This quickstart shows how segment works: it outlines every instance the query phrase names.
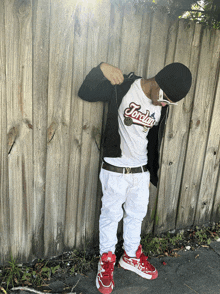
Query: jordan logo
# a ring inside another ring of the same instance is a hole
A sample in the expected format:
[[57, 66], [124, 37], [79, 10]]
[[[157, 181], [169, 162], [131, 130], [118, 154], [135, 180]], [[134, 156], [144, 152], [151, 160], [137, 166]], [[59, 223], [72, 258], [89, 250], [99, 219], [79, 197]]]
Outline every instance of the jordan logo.
[[130, 102], [129, 108], [126, 108], [124, 112], [125, 121], [124, 119], [124, 121], [125, 125], [129, 126], [133, 124], [136, 124], [144, 127], [144, 129], [145, 133], [148, 129], [153, 127], [155, 123], [155, 114], [154, 112], [151, 116], [150, 113], [147, 109], [146, 112], [146, 113], [141, 112], [140, 110], [141, 106], [136, 104], [133, 101], [131, 104]]

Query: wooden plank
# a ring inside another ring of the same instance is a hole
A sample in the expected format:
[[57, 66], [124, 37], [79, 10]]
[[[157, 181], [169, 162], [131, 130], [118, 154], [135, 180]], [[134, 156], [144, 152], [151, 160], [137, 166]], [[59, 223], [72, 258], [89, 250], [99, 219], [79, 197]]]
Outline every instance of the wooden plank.
[[30, 128], [32, 117], [32, 65], [31, 61], [32, 55], [32, 29], [31, 25], [32, 15], [32, 8], [31, 1], [22, 2], [14, 1], [5, 1], [5, 8], [6, 36], [6, 53], [7, 105], [7, 124], [8, 132], [14, 128], [16, 131], [16, 136], [13, 145], [10, 149], [10, 153], [8, 161], [9, 171], [9, 189], [10, 211], [10, 231], [11, 251], [14, 256], [18, 256], [26, 261], [31, 253], [32, 240], [31, 233], [31, 205], [28, 204], [32, 194], [32, 129]]
[[33, 252], [36, 257], [42, 257], [44, 253], [44, 223], [45, 201], [45, 192], [46, 174], [45, 169], [46, 165], [47, 143], [47, 125], [48, 120], [47, 115], [48, 94], [49, 56], [49, 31], [50, 9], [50, 1], [38, 0], [33, 0], [33, 185], [34, 187], [32, 208], [33, 220]]
[[139, 48], [138, 57], [138, 65], [137, 69], [136, 74], [146, 78], [147, 74], [147, 67], [149, 58], [150, 50], [150, 45], [151, 27], [151, 23], [152, 19], [151, 16], [152, 16], [151, 12], [147, 11], [143, 11], [140, 33], [140, 39], [139, 44], [140, 44]]
[[123, 21], [123, 9], [118, 5], [111, 4], [110, 20], [109, 29], [108, 49], [108, 53], [107, 60], [102, 60], [107, 62], [109, 62], [108, 63], [117, 67], [120, 67], [120, 63], [121, 45], [121, 36]]
[[[166, 59], [165, 63], [166, 65], [171, 63], [174, 62], [175, 56], [176, 47], [177, 43], [178, 34], [179, 30], [179, 26], [180, 20], [177, 19], [177, 20], [170, 22], [170, 24], [167, 33], [167, 46]], [[181, 27], [183, 26], [182, 24]]]
[[0, 229], [0, 266], [6, 261], [9, 256], [10, 248], [10, 240], [9, 236], [10, 228], [9, 221], [10, 223], [9, 210], [8, 183], [8, 177], [7, 144], [7, 109], [6, 86], [6, 63], [5, 40], [5, 1], [1, 1], [0, 4], [0, 176]]
[[74, 31], [74, 44], [78, 45], [73, 47], [74, 52], [73, 69], [72, 94], [72, 100], [70, 108], [71, 112], [70, 131], [69, 163], [68, 168], [67, 193], [66, 206], [65, 233], [64, 237], [65, 239], [65, 244], [69, 249], [76, 245], [76, 232], [78, 207], [78, 203], [80, 179], [80, 165], [82, 145], [83, 117], [83, 106], [84, 102], [77, 96], [80, 87], [87, 73], [85, 73], [86, 52], [87, 48], [88, 24], [88, 18], [85, 12], [81, 13], [82, 6], [77, 6], [72, 15], [75, 22]]
[[192, 22], [190, 28], [189, 26], [185, 27], [185, 21], [179, 21], [179, 25], [175, 54], [168, 51], [168, 55], [174, 56], [174, 62], [181, 62], [190, 68], [193, 78], [193, 84], [186, 98], [178, 102], [178, 106], [171, 106], [165, 134], [160, 173], [160, 182], [158, 196], [157, 221], [156, 232], [159, 233], [161, 232], [175, 229], [180, 187], [181, 183], [186, 151], [188, 140], [188, 134], [193, 102], [193, 98], [195, 87], [195, 79], [197, 72], [197, 65], [200, 48], [200, 44], [201, 26], [197, 26], [195, 32], [194, 29], [195, 26]]
[[60, 254], [64, 251], [64, 234], [67, 187], [67, 181], [69, 154], [69, 135], [71, 95], [73, 54], [74, 32], [73, 34], [74, 22], [72, 15], [75, 8], [75, 4], [68, 1], [57, 0], [51, 3], [50, 38], [49, 76], [48, 105], [48, 121], [49, 131], [46, 170], [46, 177], [47, 181], [46, 185], [45, 204], [45, 217], [44, 236], [45, 256], [52, 256]]
[[200, 186], [202, 173], [204, 164], [204, 160], [206, 149], [210, 125], [210, 122], [214, 100], [215, 86], [216, 86], [215, 75], [218, 64], [218, 57], [214, 54], [215, 42], [215, 37], [212, 31], [205, 29], [202, 38], [200, 58], [198, 72], [193, 111], [190, 126], [189, 138], [184, 169], [182, 185], [180, 192], [179, 208], [177, 222], [177, 228], [183, 228], [188, 227], [194, 224], [194, 221]]
[[[219, 175], [220, 169], [218, 172], [217, 178], [215, 179], [216, 183], [214, 198], [211, 215], [211, 221], [214, 222], [220, 222], [220, 186]], [[220, 70], [218, 73], [219, 79], [218, 77], [218, 82], [216, 94], [215, 104], [216, 106], [218, 102], [217, 96], [218, 98], [220, 95]], [[215, 149], [213, 153], [216, 152], [215, 157], [216, 155], [215, 163], [219, 165], [218, 161], [219, 157], [219, 146], [218, 144], [218, 149]], [[213, 113], [213, 117], [212, 119], [213, 121], [218, 119]], [[218, 111], [217, 110], [215, 105], [214, 107], [214, 112]], [[213, 131], [215, 126], [215, 125], [214, 121], [212, 124], [213, 126]], [[214, 169], [215, 169], [215, 173], [216, 175], [216, 170], [217, 168], [215, 164]], [[211, 183], [210, 181], [209, 183]], [[215, 151], [216, 150], [218, 151]]]
[[142, 13], [136, 10], [133, 4], [129, 3], [125, 5], [124, 9], [123, 24], [121, 34], [121, 45], [120, 64], [120, 68], [122, 72], [127, 74], [133, 71], [137, 73], [138, 67], [138, 63], [139, 57], [138, 59], [140, 44], [140, 40], [142, 29], [141, 31], [142, 17]]
[[214, 101], [215, 99], [213, 110], [212, 117], [206, 150], [205, 159], [201, 181], [201, 183], [196, 211], [195, 222], [196, 225], [199, 225], [210, 222], [212, 210], [216, 211], [216, 202], [214, 206], [215, 198], [216, 186], [218, 180], [220, 157], [219, 145], [220, 141], [220, 115], [219, 111], [220, 107], [220, 82], [216, 79], [219, 79], [219, 68], [220, 62], [219, 58], [220, 54], [220, 31], [216, 31], [212, 37], [215, 38], [215, 42], [214, 46], [213, 55], [214, 60], [218, 63], [218, 67], [216, 72], [214, 71], [211, 72], [211, 77], [215, 82], [215, 88], [212, 94], [214, 94], [216, 88], [216, 95], [212, 97]]
[[169, 22], [167, 16], [163, 13], [158, 10], [153, 14], [152, 19], [151, 35], [150, 39], [149, 58], [147, 70], [147, 78], [150, 78], [154, 76], [163, 68], [165, 64], [166, 50], [167, 35], [167, 31], [169, 27]]
[[[76, 245], [77, 247], [93, 239], [95, 215], [96, 211], [97, 191], [98, 177], [100, 157], [100, 152], [98, 149], [100, 146], [102, 122], [103, 110], [103, 103], [100, 102], [96, 103], [92, 103], [84, 102], [83, 109], [82, 147], [80, 172], [80, 181], [78, 199], [77, 229], [76, 234]], [[88, 73], [91, 68], [98, 65], [102, 61], [107, 59], [107, 53], [108, 37], [110, 17], [110, 1], [105, 1], [98, 3], [99, 2], [94, 3], [95, 7], [94, 6], [95, 13], [89, 20], [86, 65], [86, 73]]]
[[[211, 186], [210, 183], [216, 183], [215, 187], [213, 200], [212, 203], [211, 219], [209, 219], [213, 222], [220, 222], [220, 190], [219, 171], [220, 173], [219, 164], [219, 144], [218, 144], [216, 149], [213, 148], [213, 149], [209, 151], [212, 151], [212, 158], [214, 154], [215, 158], [216, 157], [214, 161], [215, 165], [214, 166], [214, 176], [216, 176], [217, 171], [216, 171], [218, 168], [218, 172], [217, 177], [215, 177], [213, 182], [209, 182], [207, 186]], [[218, 73], [218, 83], [217, 87], [216, 96], [213, 115], [212, 120], [212, 127], [210, 133], [213, 133], [216, 127], [216, 133], [218, 134], [219, 132], [219, 125], [217, 124], [218, 120], [219, 117], [216, 117], [218, 109], [217, 107], [218, 103], [218, 97], [220, 97], [220, 70]], [[215, 148], [217, 146], [213, 144]], [[217, 134], [217, 138], [219, 138], [219, 137]], [[213, 166], [213, 163], [210, 165]], [[217, 152], [216, 153], [216, 154], [213, 153]]]

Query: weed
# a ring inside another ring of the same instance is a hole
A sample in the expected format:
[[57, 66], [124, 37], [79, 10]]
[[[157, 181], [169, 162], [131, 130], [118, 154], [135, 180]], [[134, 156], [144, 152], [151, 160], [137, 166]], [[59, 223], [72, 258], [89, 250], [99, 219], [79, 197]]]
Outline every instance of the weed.
[[88, 254], [88, 253], [85, 247], [83, 251], [74, 250], [72, 253], [72, 257], [73, 265], [71, 269], [71, 272], [72, 274], [77, 273], [82, 273], [92, 269], [94, 264], [96, 260], [96, 256], [93, 254]]
[[217, 240], [220, 236], [220, 224], [214, 224], [210, 227], [204, 227], [199, 228], [198, 225], [196, 228], [186, 231], [183, 233], [177, 233], [176, 235], [172, 235], [168, 232], [166, 235], [156, 236], [149, 234], [145, 236], [142, 236], [141, 243], [146, 254], [151, 256], [162, 255], [172, 255], [176, 256], [173, 251], [186, 248], [185, 247], [190, 245], [190, 247], [193, 250], [199, 246], [206, 245], [210, 245], [211, 241]]
[[16, 263], [16, 262], [11, 255], [11, 259], [8, 263], [8, 266], [7, 266], [2, 270], [0, 278], [3, 277], [1, 284], [3, 285], [6, 284], [6, 290], [8, 290], [9, 286], [14, 287], [15, 283], [23, 286], [24, 285], [30, 286], [31, 285], [38, 287], [43, 285], [45, 280], [50, 280], [51, 276], [55, 274], [57, 270], [59, 270], [60, 266], [61, 265], [59, 265], [52, 267], [48, 267], [47, 265], [48, 261], [42, 261], [38, 260], [38, 261], [34, 266], [30, 267], [24, 266], [20, 268]]
[[19, 280], [22, 273], [21, 269], [18, 266], [15, 259], [14, 259], [11, 254], [10, 261], [8, 263], [9, 265], [5, 267], [5, 273], [4, 277], [2, 272], [3, 280], [3, 282], [5, 282], [7, 286], [6, 290], [7, 288], [7, 291], [10, 284], [14, 287], [14, 283], [18, 284], [18, 280]]

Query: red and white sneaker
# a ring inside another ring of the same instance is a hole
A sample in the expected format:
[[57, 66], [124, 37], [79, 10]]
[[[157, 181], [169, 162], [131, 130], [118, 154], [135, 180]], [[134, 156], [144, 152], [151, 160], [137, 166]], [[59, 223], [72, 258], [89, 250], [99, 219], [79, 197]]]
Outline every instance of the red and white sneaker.
[[142, 251], [142, 247], [140, 244], [136, 253], [136, 258], [132, 258], [127, 255], [125, 251], [121, 258], [119, 262], [120, 266], [125, 269], [128, 270], [132, 271], [136, 273], [142, 277], [146, 279], [156, 279], [158, 276], [158, 272], [154, 267], [153, 265], [152, 265], [147, 261], [148, 257], [143, 254]]
[[116, 259], [116, 255], [109, 251], [108, 253], [103, 253], [98, 264], [98, 272], [96, 278], [96, 286], [99, 291], [104, 294], [108, 294], [112, 292], [114, 286], [113, 275], [114, 267]]

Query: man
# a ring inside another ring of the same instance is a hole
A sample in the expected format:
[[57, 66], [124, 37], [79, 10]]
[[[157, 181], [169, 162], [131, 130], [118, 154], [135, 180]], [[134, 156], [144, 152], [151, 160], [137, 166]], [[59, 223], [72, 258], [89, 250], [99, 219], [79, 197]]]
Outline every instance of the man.
[[[133, 74], [123, 75], [120, 69], [106, 63], [102, 63], [90, 71], [79, 90], [78, 96], [89, 102], [108, 101], [108, 113], [103, 142], [103, 161], [100, 176], [103, 191], [102, 206], [99, 225], [100, 233], [100, 258], [96, 280], [96, 285], [99, 291], [104, 294], [111, 293], [114, 287], [113, 274], [116, 257], [114, 253], [117, 240], [117, 231], [118, 223], [123, 217], [123, 227], [124, 253], [119, 262], [121, 267], [130, 270], [147, 279], [155, 279], [158, 275], [157, 270], [148, 262], [147, 257], [143, 254], [140, 239], [142, 221], [147, 212], [149, 196], [149, 182], [156, 186], [158, 181], [157, 173], [159, 166], [158, 162], [160, 146], [168, 113], [168, 105], [176, 105], [178, 101], [186, 96], [191, 86], [192, 78], [190, 70], [181, 63], [173, 63], [166, 66], [154, 77], [146, 80]], [[125, 212], [123, 216], [123, 207]]]

